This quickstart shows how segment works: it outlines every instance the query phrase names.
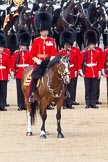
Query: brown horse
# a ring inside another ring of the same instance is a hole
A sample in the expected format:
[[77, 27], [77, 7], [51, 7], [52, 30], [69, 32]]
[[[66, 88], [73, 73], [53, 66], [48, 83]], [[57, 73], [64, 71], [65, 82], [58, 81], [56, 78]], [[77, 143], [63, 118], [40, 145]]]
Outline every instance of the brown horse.
[[24, 72], [23, 74], [22, 81], [22, 90], [24, 94], [25, 98], [26, 108], [27, 106], [28, 123], [27, 134], [25, 135], [29, 136], [32, 135], [32, 124], [35, 120], [36, 111], [39, 108], [41, 119], [42, 117], [42, 124], [40, 137], [42, 138], [46, 138], [45, 123], [47, 116], [46, 110], [48, 105], [52, 102], [56, 102], [55, 103], [57, 107], [57, 112], [56, 116], [57, 122], [57, 126], [58, 138], [64, 138], [64, 136], [61, 130], [61, 126], [60, 122], [61, 116], [61, 107], [63, 103], [65, 91], [65, 84], [69, 84], [70, 80], [69, 74], [69, 60], [68, 56], [60, 55], [56, 57], [51, 61], [50, 61], [44, 75], [41, 79], [39, 84], [34, 94], [34, 98], [35, 102], [32, 104], [31, 105], [28, 101], [28, 86], [25, 85], [25, 81], [28, 75], [32, 69], [32, 67], [27, 68]]

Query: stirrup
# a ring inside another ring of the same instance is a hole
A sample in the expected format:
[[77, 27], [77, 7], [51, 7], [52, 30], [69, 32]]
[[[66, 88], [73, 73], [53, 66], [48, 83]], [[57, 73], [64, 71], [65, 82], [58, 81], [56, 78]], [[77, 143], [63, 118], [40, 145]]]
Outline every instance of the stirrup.
[[33, 95], [31, 95], [28, 100], [29, 103], [34, 103]]

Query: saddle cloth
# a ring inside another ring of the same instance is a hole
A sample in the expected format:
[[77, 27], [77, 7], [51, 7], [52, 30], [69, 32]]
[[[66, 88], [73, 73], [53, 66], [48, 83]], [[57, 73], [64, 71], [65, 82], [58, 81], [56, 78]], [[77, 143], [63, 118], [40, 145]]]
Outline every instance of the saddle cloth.
[[27, 75], [24, 82], [24, 86], [29, 86], [32, 78], [31, 75], [31, 74], [33, 70], [30, 70], [30, 71]]
[[[29, 86], [31, 82], [32, 78], [31, 75], [33, 70], [30, 70], [30, 71], [27, 75], [24, 82], [24, 86]], [[40, 83], [40, 79], [38, 79], [36, 87], [38, 87]], [[43, 76], [42, 79], [43, 81]]]

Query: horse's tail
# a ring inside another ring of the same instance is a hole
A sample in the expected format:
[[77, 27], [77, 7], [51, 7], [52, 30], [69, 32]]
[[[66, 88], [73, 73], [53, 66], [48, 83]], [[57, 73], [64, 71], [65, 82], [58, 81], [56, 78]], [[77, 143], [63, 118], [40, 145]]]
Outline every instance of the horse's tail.
[[32, 126], [35, 122], [36, 112], [38, 109], [38, 101], [33, 102], [35, 103], [31, 103], [31, 120]]

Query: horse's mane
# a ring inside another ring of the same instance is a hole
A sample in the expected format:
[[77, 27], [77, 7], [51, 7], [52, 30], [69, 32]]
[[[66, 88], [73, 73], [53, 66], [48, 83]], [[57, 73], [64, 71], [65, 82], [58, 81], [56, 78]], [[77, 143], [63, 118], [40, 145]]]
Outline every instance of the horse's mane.
[[52, 67], [54, 65], [59, 62], [59, 60], [65, 55], [61, 54], [59, 55], [58, 55], [48, 63], [47, 67], [48, 69]]

